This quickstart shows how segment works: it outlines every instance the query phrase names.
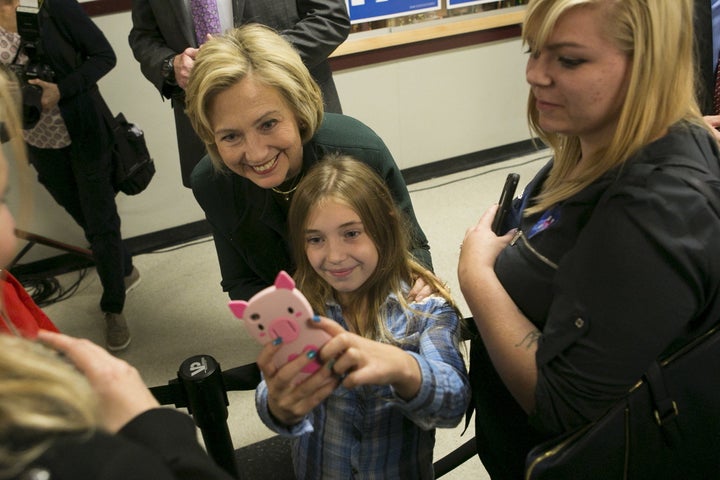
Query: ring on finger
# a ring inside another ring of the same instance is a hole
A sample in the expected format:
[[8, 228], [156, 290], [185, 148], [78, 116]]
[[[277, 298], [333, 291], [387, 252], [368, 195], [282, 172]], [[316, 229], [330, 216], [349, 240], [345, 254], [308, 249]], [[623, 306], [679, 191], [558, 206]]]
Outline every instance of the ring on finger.
[[333, 370], [333, 368], [336, 362], [336, 359], [334, 358], [332, 359], [330, 359], [325, 365], [327, 369], [333, 373], [335, 373]]

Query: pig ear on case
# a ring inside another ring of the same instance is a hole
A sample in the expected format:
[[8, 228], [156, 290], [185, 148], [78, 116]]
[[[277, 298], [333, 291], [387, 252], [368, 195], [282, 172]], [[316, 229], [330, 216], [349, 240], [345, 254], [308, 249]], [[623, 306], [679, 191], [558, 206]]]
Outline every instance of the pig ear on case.
[[281, 270], [278, 274], [273, 285], [277, 288], [282, 289], [286, 289], [291, 290], [295, 288], [295, 283], [291, 276], [285, 271]]
[[236, 317], [242, 319], [246, 308], [248, 305], [248, 301], [238, 300], [233, 300], [228, 303], [230, 309]]

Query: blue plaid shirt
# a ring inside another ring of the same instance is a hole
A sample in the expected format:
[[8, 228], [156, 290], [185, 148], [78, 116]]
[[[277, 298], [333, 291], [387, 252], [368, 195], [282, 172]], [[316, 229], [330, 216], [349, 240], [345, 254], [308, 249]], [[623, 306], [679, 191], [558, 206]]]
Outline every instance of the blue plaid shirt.
[[[433, 451], [436, 427], [455, 427], [462, 418], [471, 396], [465, 364], [454, 340], [459, 337], [460, 319], [444, 299], [434, 296], [411, 306], [429, 316], [416, 316], [417, 330], [406, 336], [408, 317], [392, 294], [386, 304], [389, 329], [395, 337], [403, 341], [401, 347], [416, 359], [422, 371], [422, 383], [418, 394], [408, 402], [398, 397], [391, 386], [365, 386], [348, 390], [341, 385], [320, 405], [307, 415], [303, 421], [290, 427], [277, 424], [269, 413], [267, 401], [267, 386], [263, 380], [256, 391], [256, 405], [262, 421], [272, 430], [280, 434], [295, 437], [293, 448], [294, 467], [298, 480], [313, 479], [433, 479]], [[339, 305], [328, 305], [327, 316], [346, 327]]]

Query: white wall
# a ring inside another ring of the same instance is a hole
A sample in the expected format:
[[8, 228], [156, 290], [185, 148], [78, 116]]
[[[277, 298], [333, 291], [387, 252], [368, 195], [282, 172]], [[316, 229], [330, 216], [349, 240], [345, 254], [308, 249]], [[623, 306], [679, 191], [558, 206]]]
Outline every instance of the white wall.
[[[528, 139], [524, 113], [527, 90], [524, 80], [524, 59], [518, 39], [485, 44], [337, 72], [335, 76], [344, 112], [365, 122], [385, 140], [401, 169]], [[128, 45], [127, 36], [131, 26], [130, 12], [126, 12], [93, 18], [113, 45], [118, 59], [117, 67], [99, 82], [102, 93], [113, 112], [122, 111], [129, 120], [139, 125], [145, 132], [148, 144], [156, 163], [157, 173], [146, 191], [134, 197], [118, 194], [117, 201], [122, 221], [123, 236], [128, 238], [200, 220], [204, 217], [191, 192], [181, 184], [173, 116], [168, 101], [162, 101], [158, 92], [142, 75]], [[86, 245], [82, 231], [38, 183], [34, 183], [34, 208], [32, 221], [20, 219], [18, 227], [48, 237], [82, 246]], [[60, 254], [57, 250], [37, 245], [22, 259], [23, 263]], [[16, 202], [17, 191], [12, 191], [11, 202]]]
[[385, 140], [401, 168], [406, 168], [525, 140], [530, 138], [525, 119], [527, 88], [524, 78], [525, 57], [522, 53], [520, 40], [516, 39], [473, 46], [338, 72], [335, 76], [344, 112], [367, 123]]

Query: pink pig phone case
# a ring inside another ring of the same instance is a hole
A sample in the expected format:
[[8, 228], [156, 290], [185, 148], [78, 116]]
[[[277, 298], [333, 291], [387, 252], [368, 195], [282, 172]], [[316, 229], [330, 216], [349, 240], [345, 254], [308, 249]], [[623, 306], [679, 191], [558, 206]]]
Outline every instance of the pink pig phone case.
[[[323, 344], [332, 337], [324, 331], [310, 327], [306, 322], [314, 316], [310, 305], [301, 292], [295, 288], [295, 283], [291, 276], [284, 271], [280, 271], [273, 285], [255, 294], [249, 301], [235, 300], [229, 302], [229, 306], [234, 315], [242, 320], [249, 334], [262, 345], [272, 342], [277, 337], [282, 337], [282, 345], [274, 357], [274, 363], [278, 368], [297, 357], [311, 350], [318, 351]], [[315, 359], [304, 368], [297, 378], [302, 381], [323, 366]]]

